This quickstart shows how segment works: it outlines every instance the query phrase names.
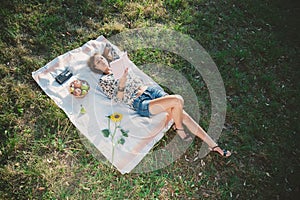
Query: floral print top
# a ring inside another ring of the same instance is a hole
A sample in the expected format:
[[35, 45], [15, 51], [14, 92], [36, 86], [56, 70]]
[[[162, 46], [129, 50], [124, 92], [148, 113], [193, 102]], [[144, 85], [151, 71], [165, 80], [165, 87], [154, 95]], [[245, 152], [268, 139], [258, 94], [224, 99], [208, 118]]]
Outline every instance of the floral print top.
[[135, 99], [138, 88], [144, 85], [142, 81], [131, 72], [129, 70], [127, 77], [126, 85], [125, 86], [123, 99], [118, 99], [117, 96], [119, 81], [119, 80], [114, 79], [114, 78], [113, 74], [103, 75], [100, 79], [99, 81], [99, 85], [103, 93], [110, 99], [118, 103], [122, 102], [132, 107], [133, 100]]

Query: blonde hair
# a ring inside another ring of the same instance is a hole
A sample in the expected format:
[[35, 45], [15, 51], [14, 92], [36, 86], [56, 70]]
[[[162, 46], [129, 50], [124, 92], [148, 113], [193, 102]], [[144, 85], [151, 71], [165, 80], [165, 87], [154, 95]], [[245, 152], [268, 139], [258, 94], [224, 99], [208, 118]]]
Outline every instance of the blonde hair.
[[102, 55], [98, 52], [95, 52], [97, 53], [93, 53], [95, 54], [89, 58], [87, 62], [88, 66], [91, 70], [92, 71], [96, 73], [104, 74], [102, 73], [104, 72], [98, 69], [96, 69], [96, 67], [94, 63], [95, 59], [96, 54], [97, 55]]

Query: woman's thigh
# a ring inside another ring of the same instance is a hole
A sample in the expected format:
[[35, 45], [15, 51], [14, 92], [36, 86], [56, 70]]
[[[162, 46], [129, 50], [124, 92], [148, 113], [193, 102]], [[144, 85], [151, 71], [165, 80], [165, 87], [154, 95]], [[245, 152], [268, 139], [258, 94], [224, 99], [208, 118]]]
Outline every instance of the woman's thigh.
[[167, 95], [169, 96], [165, 96], [155, 99], [151, 100], [149, 104], [149, 110], [151, 114], [157, 114], [162, 112], [166, 112], [170, 111], [170, 109], [176, 106], [177, 107], [183, 108], [183, 100], [181, 96], [179, 95]]

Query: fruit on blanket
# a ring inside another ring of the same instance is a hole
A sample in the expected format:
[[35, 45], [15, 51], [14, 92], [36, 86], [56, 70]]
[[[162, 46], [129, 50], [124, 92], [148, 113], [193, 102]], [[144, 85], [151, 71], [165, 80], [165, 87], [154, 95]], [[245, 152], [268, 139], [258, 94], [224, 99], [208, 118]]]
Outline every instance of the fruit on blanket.
[[75, 89], [74, 87], [70, 87], [70, 93], [73, 93]]
[[82, 82], [81, 89], [84, 90], [88, 90], [89, 88], [88, 84], [86, 82]]
[[76, 96], [80, 96], [81, 94], [82, 93], [80, 88], [75, 88], [73, 94]]
[[79, 88], [83, 85], [82, 84], [81, 80], [77, 80], [73, 81], [73, 83], [75, 88]]
[[87, 81], [78, 79], [70, 83], [69, 88], [70, 93], [74, 95], [76, 97], [84, 97], [88, 92], [90, 88], [90, 87]]
[[87, 94], [87, 90], [81, 90], [81, 95], [83, 95]]
[[86, 112], [85, 108], [81, 105], [80, 113], [83, 114], [87, 113]]

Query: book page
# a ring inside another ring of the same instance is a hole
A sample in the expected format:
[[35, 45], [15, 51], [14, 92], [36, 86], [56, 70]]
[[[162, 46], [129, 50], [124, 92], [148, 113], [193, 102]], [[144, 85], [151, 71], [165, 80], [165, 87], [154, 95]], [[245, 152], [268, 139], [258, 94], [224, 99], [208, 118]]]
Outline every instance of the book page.
[[127, 52], [126, 52], [122, 54], [119, 59], [115, 60], [110, 63], [111, 69], [115, 79], [120, 79], [124, 73], [125, 69], [130, 67], [130, 65], [131, 65], [128, 57]]

